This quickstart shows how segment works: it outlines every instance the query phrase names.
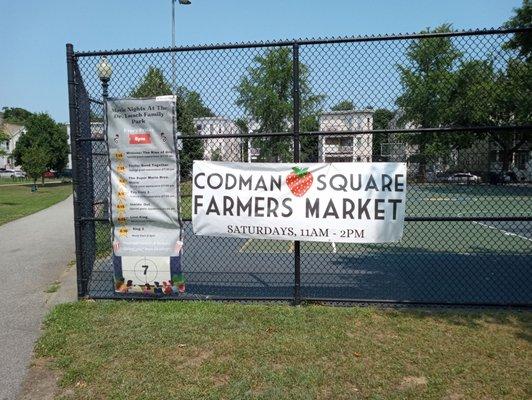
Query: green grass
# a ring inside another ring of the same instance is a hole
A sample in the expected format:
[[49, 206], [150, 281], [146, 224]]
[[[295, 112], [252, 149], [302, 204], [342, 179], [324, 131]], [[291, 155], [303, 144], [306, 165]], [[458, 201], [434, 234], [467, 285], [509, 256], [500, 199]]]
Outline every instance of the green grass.
[[[34, 181], [30, 178], [17, 178], [13, 179], [8, 177], [0, 177], [0, 185], [31, 185]], [[46, 179], [45, 182], [47, 184], [52, 183], [56, 183], [63, 182], [59, 179], [54, 178], [52, 179]], [[39, 178], [38, 183], [41, 183], [41, 180]]]
[[232, 399], [478, 399], [484, 398], [513, 399], [530, 399], [531, 313], [523, 312], [385, 310], [368, 308], [335, 308], [319, 306], [250, 305], [197, 302], [120, 302], [102, 301], [66, 304], [56, 307], [46, 319], [44, 333], [36, 347], [36, 357], [50, 358], [53, 367], [61, 372], [59, 398], [86, 399], [156, 399], [169, 398]]
[[57, 281], [56, 281], [52, 283], [51, 283], [45, 291], [45, 293], [54, 293], [58, 291], [60, 287], [61, 283]]
[[39, 185], [37, 192], [31, 192], [31, 185], [12, 185], [0, 187], [0, 225], [36, 212], [46, 208], [67, 198], [72, 192], [72, 186], [69, 184], [55, 184]]
[[32, 182], [30, 179], [26, 178], [17, 178], [13, 179], [8, 177], [0, 177], [0, 185], [13, 184], [31, 184]]

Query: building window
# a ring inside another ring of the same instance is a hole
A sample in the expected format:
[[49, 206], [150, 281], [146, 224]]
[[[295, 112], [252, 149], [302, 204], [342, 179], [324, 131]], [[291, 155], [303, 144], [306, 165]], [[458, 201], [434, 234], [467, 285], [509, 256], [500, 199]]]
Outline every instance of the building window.
[[325, 144], [327, 145], [346, 146], [352, 146], [352, 138], [336, 138], [338, 137], [333, 138], [327, 137], [329, 138], [325, 138]]
[[352, 162], [352, 157], [346, 156], [336, 156], [338, 157], [330, 156], [326, 156], [325, 158], [325, 162]]

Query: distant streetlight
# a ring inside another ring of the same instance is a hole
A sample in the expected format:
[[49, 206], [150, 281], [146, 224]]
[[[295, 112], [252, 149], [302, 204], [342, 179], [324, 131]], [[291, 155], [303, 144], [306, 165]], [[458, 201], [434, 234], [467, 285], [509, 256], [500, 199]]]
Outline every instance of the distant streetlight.
[[[172, 2], [172, 47], [175, 47], [175, 0], [171, 0]], [[192, 1], [188, 0], [179, 0], [179, 4], [184, 5], [190, 5]]]
[[109, 62], [105, 56], [102, 57], [97, 65], [97, 70], [98, 76], [101, 81], [102, 85], [102, 95], [105, 100], [108, 96], [108, 84], [112, 75], [112, 66]]
[[[175, 52], [172, 52], [172, 87], [174, 94], [176, 91], [176, 67]], [[175, 0], [171, 0], [172, 4], [172, 46], [174, 49], [175, 45]], [[184, 5], [190, 5], [192, 1], [188, 0], [179, 0], [179, 4]]]

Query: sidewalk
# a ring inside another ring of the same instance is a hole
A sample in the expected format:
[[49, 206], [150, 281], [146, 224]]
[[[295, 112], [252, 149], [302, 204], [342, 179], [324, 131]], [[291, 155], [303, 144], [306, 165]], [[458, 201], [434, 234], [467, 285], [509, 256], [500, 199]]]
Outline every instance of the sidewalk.
[[39, 212], [0, 226], [0, 290], [0, 349], [0, 399], [5, 400], [15, 399], [30, 362], [34, 344], [39, 335], [42, 318], [49, 307], [51, 296], [45, 292], [51, 283], [59, 280], [69, 262], [75, 258], [72, 197]]

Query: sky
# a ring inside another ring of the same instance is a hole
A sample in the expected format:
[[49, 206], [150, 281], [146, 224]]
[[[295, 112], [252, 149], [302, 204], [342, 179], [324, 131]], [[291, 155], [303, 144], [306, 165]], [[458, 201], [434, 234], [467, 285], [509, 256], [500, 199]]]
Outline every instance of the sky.
[[[59, 122], [68, 122], [68, 111], [65, 44], [72, 43], [76, 51], [156, 47], [165, 47], [171, 45], [171, 0], [40, 0], [0, 0], [0, 107], [22, 107], [34, 112], [47, 112]], [[511, 17], [513, 9], [520, 6], [522, 0], [264, 0], [193, 0], [190, 6], [176, 5], [176, 44], [184, 45], [301, 38], [369, 35], [417, 32], [428, 27], [434, 27], [444, 23], [452, 23], [455, 29], [472, 29], [498, 27]]]

